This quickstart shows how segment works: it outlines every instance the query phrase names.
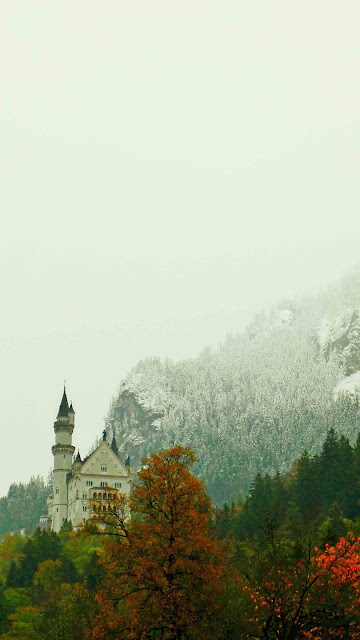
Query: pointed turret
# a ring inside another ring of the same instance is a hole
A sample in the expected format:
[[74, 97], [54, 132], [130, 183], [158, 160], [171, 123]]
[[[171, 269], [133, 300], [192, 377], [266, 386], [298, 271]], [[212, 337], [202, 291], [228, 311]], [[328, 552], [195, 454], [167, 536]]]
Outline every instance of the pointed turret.
[[75, 418], [75, 411], [74, 411], [72, 403], [71, 402], [68, 412], [68, 416], [70, 423], [74, 424]]
[[80, 471], [82, 464], [81, 455], [80, 457], [79, 449], [78, 452], [74, 461], [72, 465], [72, 472], [75, 473]]
[[63, 396], [62, 398], [57, 416], [57, 418], [64, 417], [68, 417], [69, 408], [65, 387], [64, 388]]
[[115, 454], [117, 457], [119, 454], [119, 453], [116, 441], [115, 434], [113, 436], [111, 447], [112, 450]]
[[[54, 470], [53, 474], [54, 496], [53, 509], [52, 530], [56, 532], [60, 532], [63, 521], [68, 518], [68, 504], [67, 481], [68, 476], [71, 472], [72, 466], [72, 460], [75, 448], [72, 444], [72, 435], [74, 428], [74, 421], [75, 415], [73, 410], [71, 411], [68, 403], [65, 386], [63, 394], [56, 420], [54, 424], [55, 438], [55, 443], [52, 448], [52, 452], [54, 457]], [[80, 468], [82, 463], [77, 463]]]

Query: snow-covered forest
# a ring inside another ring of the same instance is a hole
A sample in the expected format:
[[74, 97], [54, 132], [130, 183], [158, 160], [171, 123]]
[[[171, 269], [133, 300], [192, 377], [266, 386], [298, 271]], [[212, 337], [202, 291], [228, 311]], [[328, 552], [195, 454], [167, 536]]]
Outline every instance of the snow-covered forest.
[[[217, 350], [204, 349], [197, 358], [176, 362], [151, 358], [139, 362], [122, 382], [112, 402], [106, 421], [106, 432], [110, 443], [114, 432], [122, 459], [129, 453], [135, 472], [148, 453], [178, 443], [190, 446], [196, 453], [198, 461], [193, 470], [204, 482], [214, 502], [219, 505], [241, 494], [245, 497], [257, 473], [285, 473], [305, 449], [311, 457], [320, 451], [329, 429], [333, 427], [353, 444], [360, 429], [360, 412], [358, 398], [360, 392], [360, 269], [316, 297], [297, 301], [284, 300], [269, 311], [258, 315], [242, 334], [228, 335]], [[0, 534], [25, 528], [29, 531], [36, 527], [40, 515], [46, 512], [46, 498], [50, 490], [49, 483], [34, 477], [28, 484], [11, 485], [7, 496], [0, 500]]]
[[245, 494], [257, 472], [284, 472], [305, 449], [312, 455], [319, 451], [329, 428], [333, 427], [354, 441], [360, 427], [357, 389], [360, 383], [360, 275], [358, 270], [316, 297], [299, 301], [284, 300], [266, 313], [258, 315], [243, 334], [227, 336], [217, 350], [204, 349], [196, 359], [174, 362], [152, 358], [139, 362], [120, 385], [119, 392], [112, 402], [106, 422], [109, 440], [115, 432], [120, 450], [131, 455], [134, 466], [138, 466], [142, 457], [151, 451], [177, 443], [192, 446], [198, 457], [196, 472], [204, 481], [214, 501], [220, 503], [238, 493]]

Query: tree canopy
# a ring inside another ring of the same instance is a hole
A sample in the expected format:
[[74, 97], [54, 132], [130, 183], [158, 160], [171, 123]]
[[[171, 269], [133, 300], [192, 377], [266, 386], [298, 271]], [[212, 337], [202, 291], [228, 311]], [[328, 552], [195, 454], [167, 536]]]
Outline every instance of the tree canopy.
[[120, 638], [151, 638], [160, 637], [166, 640], [207, 637], [216, 608], [216, 596], [220, 589], [220, 578], [222, 571], [221, 555], [210, 535], [211, 506], [202, 484], [189, 470], [189, 466], [194, 463], [195, 457], [192, 451], [179, 445], [148, 457], [138, 475], [138, 481], [133, 490], [129, 504], [115, 504], [108, 513], [98, 509], [99, 516], [109, 527], [111, 534], [103, 560], [106, 571], [105, 586], [98, 596], [101, 602], [99, 619], [92, 636], [98, 640], [110, 637], [109, 628]]

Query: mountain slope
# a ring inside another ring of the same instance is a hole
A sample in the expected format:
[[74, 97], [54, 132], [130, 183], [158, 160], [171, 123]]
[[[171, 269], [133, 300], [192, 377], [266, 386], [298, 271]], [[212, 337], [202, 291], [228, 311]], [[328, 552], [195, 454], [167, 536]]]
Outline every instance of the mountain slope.
[[120, 450], [130, 454], [135, 467], [149, 451], [177, 442], [191, 446], [198, 455], [197, 474], [204, 480], [213, 499], [219, 503], [239, 491], [245, 493], [257, 472], [285, 471], [294, 459], [306, 449], [312, 454], [319, 451], [328, 429], [333, 426], [354, 441], [360, 424], [356, 382], [360, 382], [360, 276], [359, 270], [317, 297], [296, 303], [286, 301], [266, 314], [259, 315], [243, 334], [228, 337], [217, 351], [205, 350], [195, 359], [175, 363], [152, 358], [139, 362], [122, 383], [112, 403], [106, 422], [109, 439], [115, 431]]

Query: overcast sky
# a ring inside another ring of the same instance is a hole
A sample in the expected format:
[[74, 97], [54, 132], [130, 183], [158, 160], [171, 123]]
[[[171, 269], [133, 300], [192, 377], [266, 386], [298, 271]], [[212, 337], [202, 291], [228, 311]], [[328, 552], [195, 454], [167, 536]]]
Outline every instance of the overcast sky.
[[140, 359], [153, 354], [177, 359], [196, 355], [207, 344], [216, 347], [229, 331], [241, 331], [255, 311], [286, 295], [298, 296], [317, 290], [360, 261], [359, 160], [359, 29], [360, 9], [358, 0], [133, 0], [99, 1], [87, 0], [1, 0], [0, 4], [1, 206], [0, 262], [1, 298], [0, 339], [0, 495], [5, 494], [11, 482], [28, 481], [31, 475], [47, 475], [52, 464], [53, 424], [61, 398], [64, 377], [76, 411], [75, 444], [84, 456], [101, 430], [111, 400], [125, 374]]

